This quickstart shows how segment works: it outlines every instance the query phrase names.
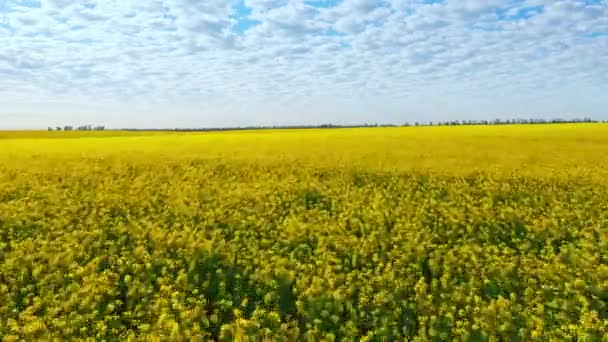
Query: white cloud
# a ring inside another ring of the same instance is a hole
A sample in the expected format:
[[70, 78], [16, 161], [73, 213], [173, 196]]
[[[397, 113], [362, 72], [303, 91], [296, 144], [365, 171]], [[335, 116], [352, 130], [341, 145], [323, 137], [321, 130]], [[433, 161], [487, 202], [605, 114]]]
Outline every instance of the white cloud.
[[40, 3], [9, 0], [0, 9], [0, 124], [10, 127], [39, 120], [40, 128], [51, 122], [101, 123], [113, 126], [150, 126], [155, 124], [197, 126], [262, 123], [369, 122], [490, 118], [501, 115], [528, 116], [594, 115], [608, 120], [608, 97], [599, 95], [608, 92], [608, 2], [572, 0], [472, 0], [429, 3], [417, 0], [399, 1], [344, 0], [333, 3], [296, 0], [193, 1], [179, 0], [114, 0], [94, 1], [44, 0]]

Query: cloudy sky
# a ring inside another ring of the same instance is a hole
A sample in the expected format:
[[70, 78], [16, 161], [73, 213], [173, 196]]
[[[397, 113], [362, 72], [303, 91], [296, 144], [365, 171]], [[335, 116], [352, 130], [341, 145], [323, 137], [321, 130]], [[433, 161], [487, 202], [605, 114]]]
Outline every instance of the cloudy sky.
[[608, 120], [608, 0], [209, 0], [0, 0], [0, 128], [33, 128], [69, 124], [104, 124], [111, 127], [193, 127], [292, 124], [402, 123], [415, 121], [525, 117], [570, 117], [587, 116]]

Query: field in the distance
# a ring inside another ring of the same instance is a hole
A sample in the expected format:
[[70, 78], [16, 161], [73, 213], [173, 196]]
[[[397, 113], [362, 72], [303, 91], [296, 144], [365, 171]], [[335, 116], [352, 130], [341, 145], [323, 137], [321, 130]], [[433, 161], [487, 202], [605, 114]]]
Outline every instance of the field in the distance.
[[199, 133], [58, 132], [0, 132], [0, 340], [151, 338], [169, 339], [334, 340], [552, 340], [606, 341], [608, 328], [608, 125], [597, 124], [557, 125], [484, 126], [250, 131]]

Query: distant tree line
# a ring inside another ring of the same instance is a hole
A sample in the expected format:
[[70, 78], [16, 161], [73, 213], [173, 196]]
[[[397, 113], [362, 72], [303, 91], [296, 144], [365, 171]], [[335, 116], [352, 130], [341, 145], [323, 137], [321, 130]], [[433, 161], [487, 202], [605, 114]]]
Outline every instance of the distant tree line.
[[[584, 117], [586, 118], [564, 119], [559, 118], [551, 119], [536, 119], [538, 118], [524, 119], [520, 118], [503, 120], [498, 118], [493, 120], [465, 120], [443, 121], [430, 122], [426, 123], [414, 122], [413, 126], [444, 126], [467, 125], [502, 125], [525, 124], [548, 124], [571, 123], [591, 123], [606, 122], [590, 119], [592, 118]], [[406, 122], [401, 126], [410, 126], [411, 124]]]
[[176, 128], [172, 129], [150, 128], [129, 128], [117, 129], [123, 131], [165, 131], [188, 132], [202, 132], [225, 131], [255, 130], [284, 129], [321, 129], [344, 128], [382, 127], [397, 127], [400, 125], [388, 124], [373, 124], [351, 125], [321, 124], [323, 125], [288, 125], [282, 126], [278, 125], [268, 126], [253, 126], [231, 127], [200, 128]]
[[168, 129], [148, 128], [144, 129], [132, 128], [125, 128], [119, 130], [132, 131], [165, 131], [188, 132], [236, 131], [241, 130], [257, 130], [280, 129], [320, 129], [343, 128], [391, 127], [420, 126], [448, 126], [471, 125], [492, 125], [525, 124], [547, 124], [570, 123], [591, 123], [608, 122], [608, 121], [600, 121], [585, 117], [586, 118], [564, 119], [557, 118], [555, 119], [515, 119], [473, 120], [464, 120], [425, 122], [406, 122], [400, 125], [392, 124], [372, 124], [350, 125], [336, 125], [332, 124], [312, 125], [298, 125], [276, 126], [255, 126], [233, 127], [201, 128], [180, 128]]
[[87, 125], [79, 126], [75, 128], [72, 126], [67, 125], [63, 127], [58, 126], [54, 128], [52, 127], [48, 127], [48, 131], [71, 131], [75, 130], [80, 131], [100, 131], [105, 130], [105, 126], [97, 126]]
[[[473, 125], [502, 125], [525, 124], [551, 124], [574, 123], [608, 123], [608, 121], [602, 121], [594, 120], [588, 117], [583, 118], [565, 119], [558, 118], [552, 119], [542, 119], [534, 118], [524, 119], [520, 118], [512, 119], [476, 120], [431, 121], [427, 122], [405, 122], [399, 125], [393, 124], [377, 124], [341, 125], [327, 124], [315, 125], [257, 126], [229, 127], [201, 128], [175, 128], [171, 129], [161, 128], [128, 128], [116, 129], [123, 131], [164, 131], [187, 132], [202, 132], [225, 131], [254, 130], [283, 129], [321, 129], [344, 128], [390, 127], [423, 126], [450, 126]], [[48, 131], [70, 131], [74, 130], [81, 131], [99, 131], [107, 129], [103, 126], [97, 126], [85, 125], [74, 128], [73, 126], [55, 127], [48, 127]]]

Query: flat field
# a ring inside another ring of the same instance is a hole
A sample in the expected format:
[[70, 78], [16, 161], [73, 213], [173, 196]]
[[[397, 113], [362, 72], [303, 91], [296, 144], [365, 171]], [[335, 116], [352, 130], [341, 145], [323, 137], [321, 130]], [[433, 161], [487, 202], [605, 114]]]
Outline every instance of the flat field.
[[0, 132], [0, 340], [70, 339], [197, 340], [447, 340], [493, 341], [502, 340], [551, 340], [608, 341], [608, 124], [559, 125], [482, 126], [250, 131], [198, 133], [62, 132]]

